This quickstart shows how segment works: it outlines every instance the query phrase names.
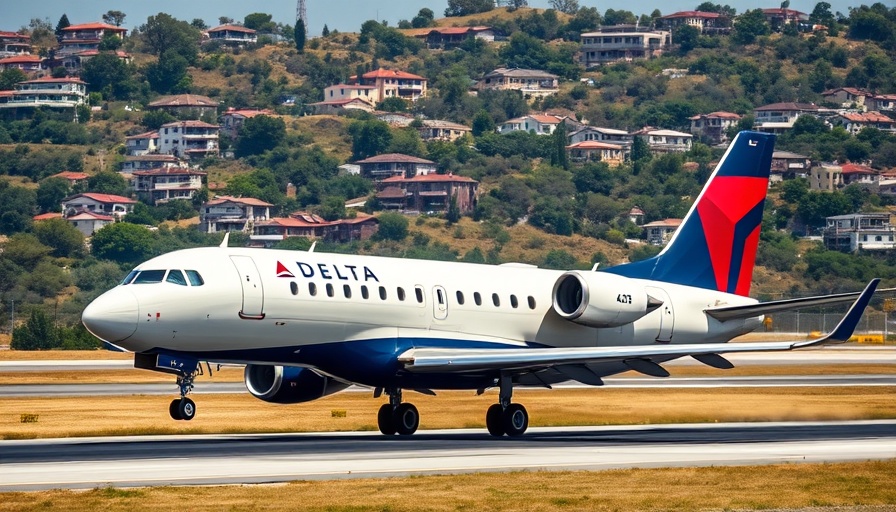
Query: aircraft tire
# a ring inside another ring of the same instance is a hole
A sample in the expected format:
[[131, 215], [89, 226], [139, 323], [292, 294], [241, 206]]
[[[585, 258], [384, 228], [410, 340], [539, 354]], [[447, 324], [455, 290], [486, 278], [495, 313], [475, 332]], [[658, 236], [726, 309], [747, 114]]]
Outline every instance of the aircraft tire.
[[379, 410], [377, 415], [378, 427], [382, 434], [391, 436], [397, 432], [393, 420], [393, 409], [391, 405], [387, 403], [382, 405]]
[[191, 420], [195, 417], [196, 409], [195, 403], [189, 398], [184, 397], [179, 401], [178, 408], [178, 412], [182, 420], [187, 420], [187, 421]]
[[511, 437], [515, 437], [524, 434], [528, 427], [528, 413], [523, 405], [514, 403], [509, 405], [503, 412], [502, 418], [504, 430], [507, 435]]
[[177, 420], [182, 420], [181, 416], [179, 411], [180, 399], [174, 399], [169, 405], [169, 413], [172, 419]]
[[503, 410], [500, 404], [493, 404], [487, 409], [486, 420], [486, 424], [489, 434], [496, 437], [501, 437], [504, 435], [503, 416]]
[[420, 416], [416, 407], [410, 403], [401, 403], [395, 410], [392, 417], [395, 430], [400, 435], [411, 435], [418, 429]]

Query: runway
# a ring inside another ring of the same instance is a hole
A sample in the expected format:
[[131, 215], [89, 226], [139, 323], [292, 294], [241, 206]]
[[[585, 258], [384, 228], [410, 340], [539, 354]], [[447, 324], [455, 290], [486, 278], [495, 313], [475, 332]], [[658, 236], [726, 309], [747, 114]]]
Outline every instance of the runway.
[[[796, 376], [693, 377], [645, 378], [636, 377], [604, 378], [605, 388], [633, 389], [654, 388], [660, 389], [687, 388], [701, 389], [716, 388], [808, 387], [879, 386], [896, 386], [896, 375]], [[168, 384], [26, 384], [0, 385], [0, 398], [45, 397], [153, 395], [174, 395], [178, 389], [172, 378], [172, 382]], [[202, 382], [191, 392], [196, 395], [211, 394], [246, 393], [246, 386], [241, 382]], [[562, 383], [552, 386], [556, 388], [588, 388], [592, 387], [576, 383]], [[371, 389], [354, 386], [346, 391], [373, 393]]]
[[411, 437], [389, 437], [367, 432], [302, 434], [166, 436], [0, 441], [0, 491], [119, 486], [200, 485], [283, 482], [287, 481], [521, 470], [592, 470], [640, 467], [671, 467], [876, 460], [896, 458], [896, 420], [816, 423], [750, 423], [614, 427], [531, 428], [522, 438], [493, 438], [480, 430], [421, 431]]

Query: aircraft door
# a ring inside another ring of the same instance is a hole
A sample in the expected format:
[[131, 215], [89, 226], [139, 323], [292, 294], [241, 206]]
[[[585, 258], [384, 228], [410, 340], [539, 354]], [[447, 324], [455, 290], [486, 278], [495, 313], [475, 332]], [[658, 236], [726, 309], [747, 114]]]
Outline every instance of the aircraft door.
[[433, 289], [433, 310], [434, 318], [438, 320], [446, 320], [448, 313], [447, 291], [441, 286], [435, 286]]
[[647, 287], [646, 290], [648, 294], [656, 299], [661, 300], [664, 304], [656, 311], [660, 314], [659, 329], [655, 341], [661, 343], [669, 343], [672, 339], [674, 327], [674, 308], [670, 296], [663, 289], [652, 287]]
[[248, 256], [231, 256], [231, 259], [235, 266], [239, 274], [242, 288], [242, 308], [238, 315], [245, 319], [263, 319], [265, 315], [263, 311], [264, 299], [263, 287], [259, 272], [252, 258]]

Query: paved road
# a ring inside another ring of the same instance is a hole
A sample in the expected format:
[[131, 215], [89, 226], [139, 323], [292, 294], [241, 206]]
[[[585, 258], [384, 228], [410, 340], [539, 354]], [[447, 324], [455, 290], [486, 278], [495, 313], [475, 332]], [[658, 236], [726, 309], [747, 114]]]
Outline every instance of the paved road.
[[[896, 374], [890, 375], [801, 376], [793, 376], [680, 378], [672, 377], [663, 379], [632, 377], [604, 379], [607, 388], [637, 389], [642, 388], [713, 388], [806, 387], [875, 386], [896, 386]], [[102, 396], [147, 395], [175, 395], [178, 390], [173, 378], [170, 384], [72, 384], [0, 385], [0, 398], [29, 397]], [[197, 385], [192, 394], [211, 394], [242, 393], [247, 392], [243, 382], [202, 382]], [[554, 388], [584, 388], [591, 387], [576, 383], [554, 385]], [[348, 391], [371, 392], [368, 388], [352, 387]]]
[[896, 420], [817, 423], [767, 423], [615, 427], [533, 428], [522, 438], [492, 438], [480, 430], [423, 431], [406, 438], [359, 432], [349, 433], [175, 436], [0, 441], [0, 491], [54, 488], [89, 488], [106, 485], [137, 486], [281, 482], [285, 481], [529, 469], [550, 470], [590, 470], [637, 467], [670, 467], [896, 459]]

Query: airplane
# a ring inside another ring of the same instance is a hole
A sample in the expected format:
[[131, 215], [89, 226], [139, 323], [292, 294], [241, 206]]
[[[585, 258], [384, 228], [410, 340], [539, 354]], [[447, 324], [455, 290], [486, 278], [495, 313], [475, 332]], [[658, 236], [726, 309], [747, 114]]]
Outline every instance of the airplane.
[[[135, 367], [176, 375], [181, 395], [170, 403], [169, 414], [175, 420], [192, 420], [197, 409], [188, 395], [205, 362], [245, 364], [244, 379], [248, 392], [267, 403], [290, 404], [311, 401], [357, 385], [373, 388], [374, 397], [389, 396], [376, 415], [381, 433], [411, 435], [419, 428], [420, 414], [412, 403], [403, 401], [403, 389], [433, 395], [435, 390], [498, 390], [498, 400], [486, 410], [486, 428], [494, 436], [520, 436], [528, 429], [529, 417], [524, 405], [511, 401], [515, 386], [548, 387], [567, 380], [600, 387], [604, 377], [631, 370], [660, 378], [670, 374], [661, 364], [687, 355], [719, 370], [734, 367], [722, 353], [792, 350], [848, 341], [880, 281], [872, 280], [862, 292], [759, 303], [749, 296], [775, 136], [752, 131], [737, 134], [669, 243], [653, 258], [603, 269], [557, 271], [517, 263], [486, 265], [300, 251], [227, 247], [227, 236], [221, 246], [181, 250], [155, 257], [135, 267], [120, 284], [88, 304], [81, 318], [87, 329], [110, 346], [135, 353]], [[832, 332], [813, 340], [748, 343], [726, 343], [761, 326], [765, 314], [801, 307], [855, 301]]]

